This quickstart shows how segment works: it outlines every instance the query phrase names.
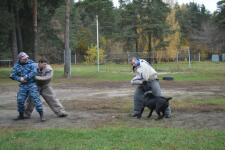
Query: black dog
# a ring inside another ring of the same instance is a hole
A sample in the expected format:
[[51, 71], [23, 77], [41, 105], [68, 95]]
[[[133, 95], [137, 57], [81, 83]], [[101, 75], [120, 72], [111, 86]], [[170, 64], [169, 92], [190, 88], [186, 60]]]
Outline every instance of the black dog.
[[155, 96], [150, 92], [145, 92], [143, 102], [143, 108], [142, 108], [140, 113], [137, 116], [137, 118], [141, 118], [143, 112], [145, 107], [148, 107], [150, 110], [150, 114], [149, 112], [148, 118], [150, 118], [152, 114], [153, 110], [155, 110], [158, 115], [158, 116], [157, 120], [162, 119], [165, 115], [165, 111], [166, 109], [169, 105], [169, 100], [173, 99], [171, 98], [173, 97], [168, 97], [168, 98], [160, 96]]

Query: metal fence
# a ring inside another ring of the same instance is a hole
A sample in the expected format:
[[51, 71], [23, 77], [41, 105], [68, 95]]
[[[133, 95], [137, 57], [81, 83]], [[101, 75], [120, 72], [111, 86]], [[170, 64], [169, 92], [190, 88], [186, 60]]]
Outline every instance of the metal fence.
[[10, 67], [14, 64], [13, 63], [11, 59], [3, 59], [1, 60], [0, 61], [0, 67]]
[[[150, 52], [152, 53], [146, 52], [129, 52], [113, 53], [109, 53], [105, 56], [104, 61], [102, 65], [113, 64], [111, 63], [120, 64], [129, 64], [132, 57], [136, 57], [144, 59], [153, 64], [155, 63], [166, 62], [181, 62], [186, 61], [190, 63], [192, 61], [211, 61], [212, 57], [212, 54], [206, 54], [198, 52], [198, 53], [190, 51], [189, 49], [181, 49], [176, 52], [172, 57], [170, 56], [166, 53], [162, 51]], [[64, 64], [64, 52], [62, 51], [51, 54], [53, 53], [49, 54], [46, 53], [41, 55], [44, 56], [49, 60], [51, 64]], [[85, 62], [84, 57], [84, 55], [78, 54], [77, 54], [73, 52], [71, 54], [71, 64], [80, 64]], [[4, 59], [0, 60], [0, 66], [12, 66], [12, 60], [10, 59]], [[221, 54], [221, 58], [223, 58], [222, 56]], [[225, 55], [224, 58], [225, 60]]]
[[105, 59], [105, 63], [129, 63], [132, 57], [136, 57], [147, 60], [147, 61], [151, 63], [166, 62], [171, 62], [188, 61], [207, 61], [211, 59], [211, 55], [198, 53], [191, 53], [187, 51], [183, 51], [181, 52], [177, 52], [175, 56], [176, 57], [170, 57], [166, 55], [160, 55], [160, 56], [156, 53], [140, 52], [135, 52], [117, 53], [112, 53], [107, 55]]

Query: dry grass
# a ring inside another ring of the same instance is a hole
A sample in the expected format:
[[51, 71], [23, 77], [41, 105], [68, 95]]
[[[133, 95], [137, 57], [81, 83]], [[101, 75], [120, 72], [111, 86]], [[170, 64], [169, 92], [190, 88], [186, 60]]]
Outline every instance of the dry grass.
[[207, 101], [204, 103], [197, 103], [193, 101], [195, 100], [176, 100], [171, 102], [171, 106], [173, 110], [182, 111], [187, 111], [189, 112], [194, 111], [203, 112], [220, 111], [225, 111], [225, 105], [215, 104], [206, 103], [208, 102]]
[[102, 100], [92, 99], [91, 101], [89, 100], [73, 100], [64, 102], [63, 105], [69, 110], [74, 110], [87, 111], [94, 110], [92, 111], [103, 112], [115, 112], [122, 113], [130, 111], [130, 109], [132, 106], [132, 101], [124, 99], [119, 99], [113, 98], [115, 99], [105, 100], [107, 99]]

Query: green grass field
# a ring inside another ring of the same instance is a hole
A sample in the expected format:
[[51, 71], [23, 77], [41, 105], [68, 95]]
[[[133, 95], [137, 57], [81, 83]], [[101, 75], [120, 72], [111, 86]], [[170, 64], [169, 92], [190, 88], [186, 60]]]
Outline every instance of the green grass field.
[[[172, 76], [177, 81], [225, 81], [225, 71], [224, 66], [225, 68], [225, 63], [221, 63], [201, 62], [193, 62], [190, 69], [188, 64], [186, 63], [166, 63], [155, 64], [154, 67], [160, 73], [158, 74], [162, 73], [164, 74], [158, 76], [161, 78], [163, 76]], [[129, 81], [132, 75], [131, 66], [129, 65], [107, 64], [108, 65], [104, 65], [100, 66], [100, 70], [99, 74], [97, 71], [97, 67], [93, 65], [76, 65], [72, 67], [72, 76], [75, 77], [79, 76], [82, 77], [93, 78], [99, 80], [121, 81]], [[62, 77], [63, 75], [63, 68], [57, 68], [56, 66], [55, 73], [56, 77]]]
[[122, 128], [117, 128], [88, 129], [52, 129], [36, 130], [14, 131], [0, 131], [1, 134], [0, 147], [3, 150], [47, 150], [114, 150], [148, 150], [152, 149], [157, 150], [182, 150], [224, 150], [225, 144], [224, 140], [225, 138], [225, 133], [218, 131], [192, 130], [160, 128]]
[[[159, 78], [162, 78], [162, 76], [172, 76], [177, 81], [225, 81], [225, 63], [200, 62], [193, 62], [190, 69], [187, 63], [163, 63], [155, 64], [154, 67], [160, 73]], [[132, 74], [131, 66], [126, 64], [125, 65], [117, 64], [107, 64], [105, 65], [100, 65], [100, 72], [97, 72], [97, 66], [93, 65], [73, 65], [71, 69], [72, 77], [73, 78], [79, 77], [80, 78], [87, 78], [92, 80], [101, 81], [128, 81], [132, 78], [133, 72]], [[8, 77], [10, 73], [11, 68], [0, 68], [0, 84], [3, 83], [11, 83], [11, 81]], [[54, 71], [54, 82], [63, 78], [63, 65], [53, 65]]]
[[[35, 129], [31, 130], [19, 129], [11, 129], [9, 128], [0, 130], [0, 150], [65, 150], [74, 150], [78, 149], [83, 150], [130, 150], [148, 150], [152, 149], [161, 150], [206, 150], [224, 150], [225, 146], [225, 131], [213, 130], [197, 130], [174, 128], [131, 128], [125, 125], [121, 127], [120, 126], [108, 125], [109, 127], [94, 129], [81, 129], [77, 128], [69, 129], [41, 129], [39, 130]], [[156, 64], [154, 66], [159, 73], [166, 72], [166, 74], [159, 75], [161, 79], [164, 76], [172, 76], [175, 80], [180, 82], [193, 81], [203, 82], [214, 81], [225, 82], [225, 63], [197, 62], [193, 62], [191, 68], [189, 68], [187, 63], [176, 63]], [[120, 81], [128, 81], [131, 79], [132, 75], [131, 69], [129, 65], [108, 64], [108, 65], [100, 65], [100, 72], [97, 72], [97, 67], [93, 65], [72, 65], [72, 79], [76, 80], [79, 79], [88, 79], [95, 82], [104, 81], [111, 81], [115, 82]], [[214, 98], [203, 101], [201, 99], [195, 100], [191, 100], [184, 102], [175, 102], [176, 107], [185, 107], [195, 105], [221, 105], [224, 112], [225, 108], [225, 100], [222, 98]], [[10, 80], [8, 76], [10, 72], [10, 68], [0, 68], [0, 85], [3, 86], [9, 84], [15, 84], [15, 82]], [[63, 65], [53, 65], [55, 75], [53, 82], [67, 82], [63, 77]]]

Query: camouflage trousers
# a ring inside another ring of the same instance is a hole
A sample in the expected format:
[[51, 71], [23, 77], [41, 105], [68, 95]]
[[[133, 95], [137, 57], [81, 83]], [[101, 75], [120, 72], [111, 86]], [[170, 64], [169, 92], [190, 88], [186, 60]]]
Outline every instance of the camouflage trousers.
[[28, 83], [26, 84], [20, 84], [18, 93], [17, 94], [17, 104], [18, 112], [23, 113], [25, 110], [25, 102], [28, 96], [31, 97], [36, 108], [37, 112], [39, 112], [43, 111], [42, 103], [40, 99], [40, 95], [39, 94], [37, 85], [34, 83]]
[[[65, 114], [66, 114], [66, 112], [63, 106], [60, 102], [56, 97], [51, 86], [47, 84], [48, 85], [39, 86], [38, 85], [40, 94], [49, 106], [54, 113], [58, 116]], [[31, 101], [31, 97], [27, 99], [26, 103], [25, 114], [29, 115], [33, 112], [34, 106], [33, 102]]]

